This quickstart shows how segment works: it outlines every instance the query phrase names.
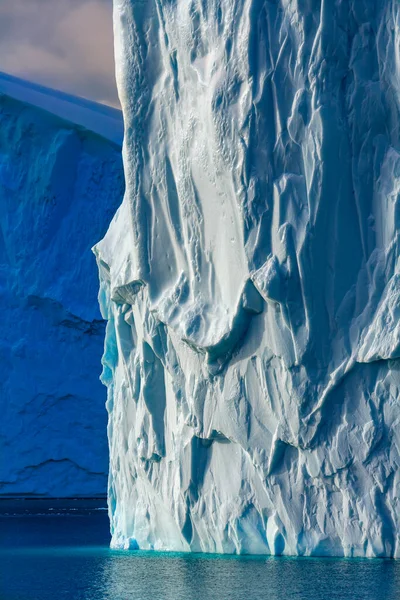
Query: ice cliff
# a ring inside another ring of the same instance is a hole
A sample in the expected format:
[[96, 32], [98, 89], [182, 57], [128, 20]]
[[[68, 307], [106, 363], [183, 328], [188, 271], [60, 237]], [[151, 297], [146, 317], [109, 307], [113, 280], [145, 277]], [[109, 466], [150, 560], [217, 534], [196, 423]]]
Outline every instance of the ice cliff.
[[0, 325], [0, 496], [97, 496], [106, 494], [108, 462], [106, 431], [105, 390], [98, 380], [105, 328], [97, 303], [98, 279], [91, 247], [104, 233], [123, 196], [123, 176], [120, 148], [122, 141], [122, 119], [119, 112], [0, 74], [0, 291], [2, 311]]
[[107, 324], [103, 379], [108, 387], [110, 453], [109, 504], [114, 546], [209, 552], [400, 557], [400, 306], [399, 302], [400, 154], [400, 4], [393, 0], [114, 0], [118, 87], [125, 117], [124, 165], [127, 187], [125, 198], [104, 239], [95, 247], [101, 278], [100, 302]]

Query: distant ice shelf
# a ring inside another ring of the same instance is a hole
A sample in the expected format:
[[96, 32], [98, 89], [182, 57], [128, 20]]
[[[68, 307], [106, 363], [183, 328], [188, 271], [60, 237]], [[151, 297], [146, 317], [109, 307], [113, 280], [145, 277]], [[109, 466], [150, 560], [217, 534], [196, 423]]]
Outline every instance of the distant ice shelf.
[[121, 111], [117, 109], [58, 91], [0, 72], [0, 93], [49, 112], [77, 126], [98, 134], [108, 140], [122, 146], [123, 136], [123, 121]]
[[124, 200], [103, 240], [95, 248], [101, 278], [100, 305], [107, 324], [103, 377], [108, 390], [110, 462], [109, 503], [114, 546], [207, 552], [400, 557], [400, 329], [399, 325], [400, 139], [400, 4], [393, 0], [282, 1], [230, 0], [114, 0], [117, 78], [125, 122], [124, 166], [127, 187]]
[[105, 233], [108, 223], [122, 200], [124, 189], [121, 148], [123, 122], [121, 112], [29, 83], [0, 73], [0, 293], [2, 312], [0, 327], [0, 400], [1, 408], [0, 435], [0, 497], [22, 496], [81, 497], [102, 496], [106, 493], [108, 462], [104, 389], [98, 381], [105, 326], [98, 309], [96, 264], [90, 247]]

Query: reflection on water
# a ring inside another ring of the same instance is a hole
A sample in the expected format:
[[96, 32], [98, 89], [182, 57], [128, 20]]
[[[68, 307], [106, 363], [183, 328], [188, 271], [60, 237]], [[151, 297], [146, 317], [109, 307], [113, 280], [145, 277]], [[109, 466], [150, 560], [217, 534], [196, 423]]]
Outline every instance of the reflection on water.
[[112, 551], [107, 546], [109, 538], [106, 512], [91, 511], [73, 516], [69, 514], [0, 517], [0, 600], [54, 600], [64, 598], [75, 600], [314, 600], [400, 600], [400, 562], [387, 560], [293, 559], [287, 558], [204, 556], [200, 555], [174, 555], [151, 553]]
[[232, 559], [195, 557], [131, 556], [115, 556], [110, 560], [105, 560], [102, 578], [98, 586], [93, 587], [93, 598], [125, 599], [129, 598], [173, 600], [202, 600], [206, 599], [237, 600], [318, 600], [327, 599], [388, 600], [400, 598], [399, 566], [395, 562], [385, 561], [337, 560], [321, 559], [250, 559], [238, 558]]

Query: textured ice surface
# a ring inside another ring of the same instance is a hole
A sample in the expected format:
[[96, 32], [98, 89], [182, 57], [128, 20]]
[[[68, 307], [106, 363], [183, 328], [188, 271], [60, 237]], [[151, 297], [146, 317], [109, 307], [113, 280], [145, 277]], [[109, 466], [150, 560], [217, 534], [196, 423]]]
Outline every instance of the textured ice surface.
[[[0, 495], [96, 496], [105, 494], [108, 462], [106, 427], [105, 395], [98, 379], [105, 327], [98, 309], [96, 263], [90, 248], [105, 231], [123, 196], [123, 176], [118, 139], [121, 129], [121, 115], [116, 111], [35, 86], [5, 75], [0, 75], [0, 292], [1, 304], [0, 339]], [[89, 129], [95, 120], [101, 137]]]
[[114, 0], [118, 85], [126, 122], [124, 154], [127, 192], [105, 238], [96, 247], [101, 279], [100, 301], [107, 324], [103, 379], [108, 387], [110, 457], [109, 501], [114, 545], [175, 550], [362, 556], [400, 556], [400, 426], [399, 228], [400, 152], [400, 4], [395, 0], [144, 0]]

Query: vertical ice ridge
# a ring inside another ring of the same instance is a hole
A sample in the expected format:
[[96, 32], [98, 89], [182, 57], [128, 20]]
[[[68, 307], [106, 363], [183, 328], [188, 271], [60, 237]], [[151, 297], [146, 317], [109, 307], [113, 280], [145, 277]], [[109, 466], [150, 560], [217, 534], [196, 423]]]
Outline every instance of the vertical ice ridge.
[[106, 236], [96, 247], [102, 283], [102, 300], [109, 314], [106, 344], [110, 412], [111, 484], [110, 499], [114, 545], [177, 550], [361, 556], [398, 556], [399, 445], [397, 440], [399, 387], [398, 270], [399, 135], [398, 28], [400, 10], [396, 2], [357, 0], [322, 1], [156, 0], [140, 3], [129, 0], [114, 0], [117, 72], [126, 125], [124, 156], [128, 193]]

